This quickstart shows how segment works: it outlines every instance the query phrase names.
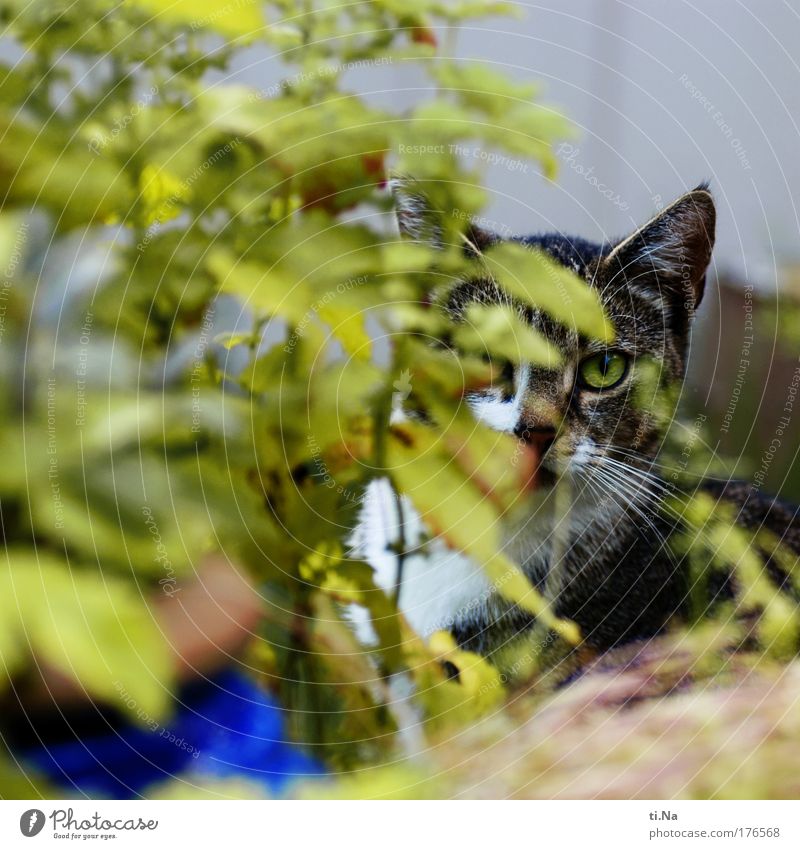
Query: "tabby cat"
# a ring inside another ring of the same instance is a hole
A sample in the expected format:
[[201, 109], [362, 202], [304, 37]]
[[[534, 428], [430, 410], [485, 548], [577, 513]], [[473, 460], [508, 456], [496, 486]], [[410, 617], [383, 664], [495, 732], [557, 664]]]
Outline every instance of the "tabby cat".
[[[477, 419], [535, 445], [541, 454], [538, 489], [524, 511], [504, 520], [505, 550], [552, 602], [556, 613], [577, 623], [587, 644], [600, 650], [657, 633], [687, 603], [687, 570], [668, 543], [676, 524], [660, 506], [668, 487], [657, 465], [667, 422], [641, 401], [653, 379], [662, 387], [679, 385], [685, 373], [690, 326], [702, 298], [715, 235], [715, 204], [707, 186], [701, 185], [669, 205], [633, 234], [615, 243], [600, 244], [556, 234], [523, 237], [512, 240], [546, 253], [596, 289], [617, 333], [611, 346], [587, 339], [534, 309], [519, 307], [527, 320], [561, 351], [563, 363], [554, 369], [531, 365], [507, 366], [507, 382], [466, 398]], [[532, 627], [532, 616], [505, 602], [477, 563], [428, 534], [406, 499], [400, 512], [386, 480], [370, 484], [353, 541], [355, 552], [373, 564], [379, 586], [394, 589], [398, 573], [396, 549], [400, 520], [406, 547], [399, 597], [400, 609], [422, 637], [447, 628], [463, 647], [489, 655]], [[800, 525], [795, 508], [762, 495], [746, 483], [705, 481], [699, 486], [732, 504], [743, 526], [771, 528], [795, 551], [800, 550]], [[400, 229], [405, 235], [436, 242], [443, 228], [413, 182], [395, 184]], [[455, 322], [462, 321], [470, 303], [510, 303], [496, 283], [477, 270], [475, 279], [465, 280], [450, 291], [443, 306]], [[477, 262], [502, 239], [473, 225], [464, 240]], [[571, 509], [563, 515], [554, 509], [554, 483], [570, 486]]]

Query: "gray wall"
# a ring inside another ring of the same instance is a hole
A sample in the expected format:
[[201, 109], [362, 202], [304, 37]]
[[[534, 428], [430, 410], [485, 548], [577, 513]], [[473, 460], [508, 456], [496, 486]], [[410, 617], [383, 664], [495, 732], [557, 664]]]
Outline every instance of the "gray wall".
[[[571, 162], [563, 165], [556, 185], [534, 174], [521, 176], [499, 166], [489, 170], [489, 184], [497, 191], [491, 215], [520, 228], [552, 227], [588, 236], [617, 236], [648, 217], [656, 206], [708, 178], [720, 205], [716, 267], [749, 278], [758, 286], [772, 286], [776, 268], [800, 260], [798, 202], [800, 198], [800, 14], [796, 0], [697, 0], [640, 0], [634, 4], [609, 0], [549, 0], [527, 5], [522, 24], [505, 21], [464, 31], [459, 43], [463, 54], [494, 62], [520, 77], [535, 76], [545, 81], [547, 100], [562, 105], [581, 133]], [[590, 168], [607, 190], [604, 195], [586, 176]]]
[[[543, 99], [562, 107], [579, 131], [572, 160], [563, 164], [556, 184], [529, 169], [526, 174], [502, 164], [488, 167], [486, 177], [494, 198], [487, 216], [519, 232], [551, 228], [595, 238], [619, 236], [650, 216], [654, 208], [708, 178], [721, 208], [716, 266], [765, 287], [773, 287], [777, 269], [800, 259], [798, 197], [800, 193], [800, 4], [795, 0], [645, 0], [629, 3], [613, 0], [547, 0], [539, 3], [519, 3], [523, 19], [502, 18], [459, 29], [453, 54], [487, 61], [521, 79], [538, 79], [544, 84]], [[412, 68], [398, 63], [391, 67], [353, 70], [350, 82], [380, 102], [411, 103], [421, 80]], [[239, 62], [239, 78], [264, 87], [277, 77], [278, 66], [254, 50]], [[605, 195], [589, 179], [593, 177], [605, 187]]]

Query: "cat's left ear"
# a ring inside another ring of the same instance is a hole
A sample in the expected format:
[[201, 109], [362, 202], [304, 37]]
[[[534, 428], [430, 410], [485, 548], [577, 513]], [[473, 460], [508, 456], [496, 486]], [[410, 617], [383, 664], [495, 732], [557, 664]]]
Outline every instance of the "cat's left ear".
[[388, 183], [394, 200], [397, 220], [401, 234], [410, 239], [423, 242], [437, 248], [442, 248], [443, 232], [442, 213], [434, 209], [419, 183], [412, 178], [403, 176], [393, 176]]
[[672, 300], [680, 297], [693, 310], [700, 304], [703, 295], [706, 272], [714, 246], [716, 213], [713, 199], [706, 185], [702, 185], [678, 199], [633, 234], [616, 245], [604, 261], [609, 281], [615, 278], [633, 288], [649, 288], [657, 292], [660, 297]]
[[[444, 213], [436, 209], [418, 181], [408, 177], [393, 176], [389, 182], [395, 204], [396, 216], [401, 235], [416, 241], [420, 241], [438, 249], [444, 247], [445, 229]], [[500, 239], [496, 234], [469, 221], [465, 228], [456, 227], [464, 244], [459, 243], [468, 256], [477, 256]], [[461, 218], [453, 212], [451, 215], [457, 223]], [[453, 239], [458, 238], [454, 232]]]

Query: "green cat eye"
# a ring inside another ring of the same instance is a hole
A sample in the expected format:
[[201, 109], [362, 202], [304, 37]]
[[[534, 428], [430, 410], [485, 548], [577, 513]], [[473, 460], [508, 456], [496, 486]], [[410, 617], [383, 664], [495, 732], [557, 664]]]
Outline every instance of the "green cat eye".
[[627, 356], [619, 352], [608, 351], [595, 354], [581, 361], [578, 368], [579, 382], [585, 388], [596, 390], [603, 390], [608, 389], [620, 383], [627, 373], [628, 363]]

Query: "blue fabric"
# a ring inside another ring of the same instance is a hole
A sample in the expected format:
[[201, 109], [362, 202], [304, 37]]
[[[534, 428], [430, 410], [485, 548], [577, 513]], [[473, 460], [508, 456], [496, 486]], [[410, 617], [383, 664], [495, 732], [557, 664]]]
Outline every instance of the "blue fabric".
[[192, 685], [179, 695], [179, 706], [168, 720], [154, 728], [128, 725], [102, 734], [51, 744], [19, 753], [24, 761], [42, 772], [53, 782], [63, 787], [69, 796], [78, 792], [94, 797], [123, 799], [145, 795], [148, 786], [177, 775], [201, 785], [203, 776], [220, 778], [239, 777], [258, 782], [271, 794], [280, 794], [295, 779], [323, 774], [322, 767], [285, 738], [282, 711], [274, 700], [243, 675], [228, 671], [210, 681]]

